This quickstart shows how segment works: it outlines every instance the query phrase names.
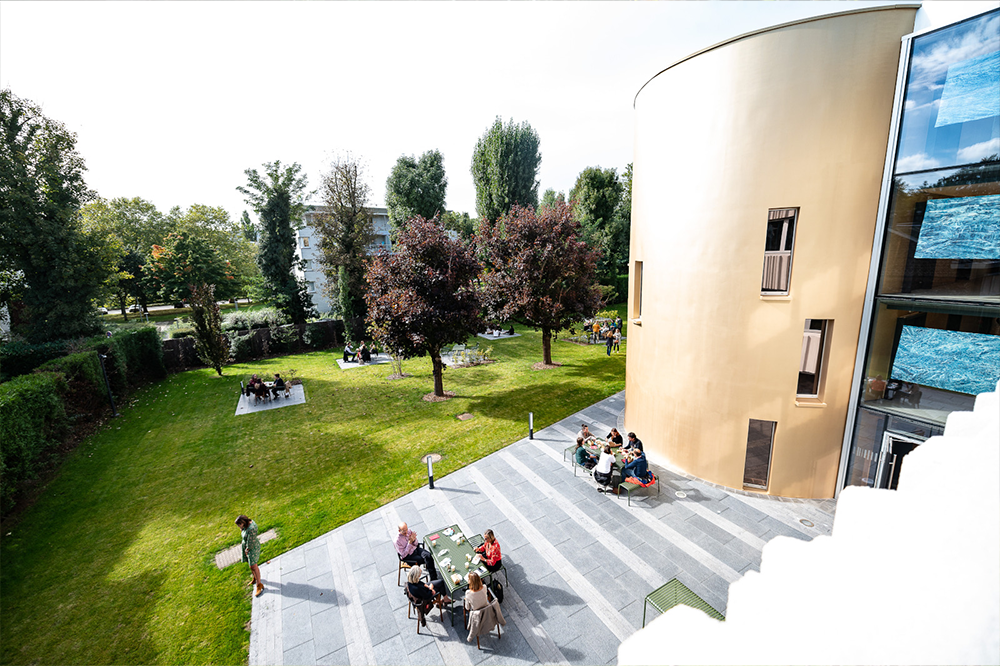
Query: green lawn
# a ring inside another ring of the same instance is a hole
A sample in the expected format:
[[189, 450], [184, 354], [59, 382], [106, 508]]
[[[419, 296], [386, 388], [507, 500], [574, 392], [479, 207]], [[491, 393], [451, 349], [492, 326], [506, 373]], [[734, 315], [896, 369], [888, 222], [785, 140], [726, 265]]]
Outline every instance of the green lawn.
[[[244, 512], [255, 519], [262, 530], [277, 528], [281, 538], [262, 546], [265, 559], [291, 549], [426, 483], [426, 468], [418, 459], [432, 450], [445, 456], [434, 468], [438, 478], [527, 435], [527, 412], [533, 411], [539, 429], [624, 388], [625, 354], [606, 356], [604, 347], [555, 342], [552, 357], [564, 366], [543, 372], [530, 369], [541, 357], [540, 333], [518, 329], [523, 337], [492, 343], [497, 364], [445, 371], [445, 389], [456, 392], [456, 399], [434, 404], [420, 398], [433, 389], [429, 358], [408, 360], [403, 367], [413, 377], [389, 382], [389, 364], [342, 372], [335, 363], [338, 352], [318, 352], [226, 367], [221, 379], [211, 369], [181, 373], [137, 393], [124, 413], [79, 447], [41, 498], [1, 540], [0, 660], [5, 664], [246, 663], [249, 638], [250, 598], [245, 564], [216, 570], [214, 553], [240, 541], [234, 518]], [[283, 372], [293, 368], [304, 381], [307, 403], [234, 418], [239, 380], [250, 373]], [[473, 420], [457, 420], [462, 412], [472, 412]]]
[[[160, 310], [150, 311], [148, 319], [148, 323], [165, 322], [171, 322], [180, 317], [191, 317], [192, 310], [189, 306], [182, 308], [173, 308], [166, 310]], [[126, 323], [119, 309], [109, 309], [109, 315], [98, 315], [100, 320], [107, 323], [121, 324]], [[141, 313], [128, 313], [128, 323], [138, 322], [145, 323], [145, 316]], [[229, 303], [220, 304], [220, 311], [224, 314], [235, 309], [235, 304]], [[240, 311], [258, 309], [266, 306], [261, 304], [240, 305]]]

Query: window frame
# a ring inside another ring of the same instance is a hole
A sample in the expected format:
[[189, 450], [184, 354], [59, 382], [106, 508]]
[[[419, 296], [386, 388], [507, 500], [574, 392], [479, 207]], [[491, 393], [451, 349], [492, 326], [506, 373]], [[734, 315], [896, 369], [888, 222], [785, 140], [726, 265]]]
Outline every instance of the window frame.
[[833, 320], [825, 319], [810, 318], [805, 320], [803, 331], [802, 346], [800, 356], [799, 375], [803, 374], [802, 367], [802, 359], [805, 355], [808, 342], [807, 334], [809, 330], [817, 330], [808, 328], [810, 322], [820, 322], [819, 348], [816, 354], [815, 393], [798, 393], [798, 382], [796, 386], [796, 399], [820, 400], [824, 392], [826, 375], [825, 371], [828, 365], [828, 356], [829, 342], [833, 326]]
[[[798, 232], [799, 215], [800, 209], [797, 207], [769, 208], [767, 222], [765, 228], [765, 247], [763, 253], [760, 295], [765, 297], [770, 296], [788, 296], [790, 292], [795, 242]], [[781, 249], [775, 250], [767, 250], [768, 229], [775, 223], [782, 223], [782, 234]], [[783, 270], [784, 276], [784, 289], [767, 287], [769, 271], [773, 276], [775, 269], [775, 264], [778, 264], [778, 270]], [[781, 269], [781, 258], [787, 254], [787, 268]]]

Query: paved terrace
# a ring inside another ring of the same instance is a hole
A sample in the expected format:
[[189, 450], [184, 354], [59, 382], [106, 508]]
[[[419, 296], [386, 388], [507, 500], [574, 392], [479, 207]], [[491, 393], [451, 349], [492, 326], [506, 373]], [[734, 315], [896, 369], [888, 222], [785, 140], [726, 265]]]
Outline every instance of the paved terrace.
[[[661, 481], [661, 495], [633, 497], [631, 508], [622, 499], [598, 493], [592, 479], [581, 472], [576, 478], [562, 456], [583, 420], [599, 435], [623, 425], [624, 393], [619, 393], [477, 462], [436, 481], [434, 491], [424, 487], [261, 565], [266, 591], [253, 601], [249, 665], [268, 664], [615, 664], [619, 643], [642, 626], [644, 595], [675, 577], [724, 614], [729, 584], [760, 565], [762, 547], [778, 535], [807, 540], [832, 530], [834, 501], [785, 501], [732, 492], [653, 466]], [[414, 619], [408, 619], [404, 590], [396, 585], [398, 562], [392, 543], [399, 520], [406, 520], [422, 539], [429, 531], [457, 523], [467, 535], [493, 528], [500, 543], [510, 580], [503, 606], [507, 621], [501, 638], [482, 638], [482, 651], [466, 642], [459, 612], [454, 629], [446, 612], [443, 625], [435, 611], [417, 636]]]

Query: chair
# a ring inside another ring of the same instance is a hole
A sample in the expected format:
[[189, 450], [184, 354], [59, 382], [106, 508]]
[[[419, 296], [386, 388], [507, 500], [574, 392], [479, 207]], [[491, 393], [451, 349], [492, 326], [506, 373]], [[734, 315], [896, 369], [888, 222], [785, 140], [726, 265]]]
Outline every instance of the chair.
[[653, 481], [649, 486], [644, 486], [622, 480], [618, 487], [619, 489], [619, 498], [623, 489], [628, 497], [628, 506], [630, 506], [631, 492], [637, 489], [655, 486], [658, 496], [660, 491], [659, 484], [659, 477], [650, 472], [653, 476]]
[[[397, 554], [398, 559], [399, 557], [399, 566], [397, 574], [397, 587], [401, 586], [400, 580], [401, 578], [401, 572], [404, 570], [408, 570], [415, 565], [404, 561], [402, 557]], [[422, 580], [428, 577], [428, 573], [425, 569], [424, 574], [421, 578]]]
[[[477, 649], [481, 650], [480, 637], [486, 634], [491, 634], [494, 625], [497, 631], [498, 641], [501, 637], [501, 624], [505, 625], [506, 623], [497, 601], [490, 597], [490, 604], [479, 609], [475, 610], [469, 610], [463, 605], [463, 610], [464, 626], [465, 630], [469, 630], [470, 624], [474, 625], [478, 623], [478, 630], [475, 635], [477, 644]], [[487, 614], [492, 614], [492, 622], [484, 621]], [[466, 641], [471, 641], [472, 636], [471, 632]]]
[[724, 621], [725, 617], [693, 592], [677, 579], [673, 578], [667, 583], [646, 596], [644, 603], [643, 622], [642, 626], [645, 627], [646, 615], [646, 605], [650, 604], [661, 613], [680, 604], [686, 605], [704, 612], [714, 619]]
[[418, 620], [416, 630], [419, 635], [421, 625], [426, 626], [426, 615], [435, 605], [439, 610], [439, 619], [443, 622], [443, 604], [438, 596], [434, 600], [426, 601], [417, 600], [407, 589], [403, 589], [409, 603], [408, 608], [408, 618], [411, 618], [411, 611], [416, 608], [416, 619]]

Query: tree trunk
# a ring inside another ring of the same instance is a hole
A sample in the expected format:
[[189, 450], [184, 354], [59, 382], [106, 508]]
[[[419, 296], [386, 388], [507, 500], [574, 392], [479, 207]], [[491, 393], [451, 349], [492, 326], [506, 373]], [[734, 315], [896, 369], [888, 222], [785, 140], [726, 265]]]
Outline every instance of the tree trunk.
[[433, 365], [434, 387], [434, 395], [438, 397], [443, 397], [445, 396], [443, 388], [443, 363], [439, 351], [432, 351], [431, 356]]
[[543, 362], [547, 365], [552, 365], [551, 346], [551, 328], [543, 326], [542, 329], [543, 355]]
[[123, 318], [124, 322], [128, 322], [127, 314], [126, 310], [127, 310], [127, 296], [119, 296], [118, 300], [120, 308]]

